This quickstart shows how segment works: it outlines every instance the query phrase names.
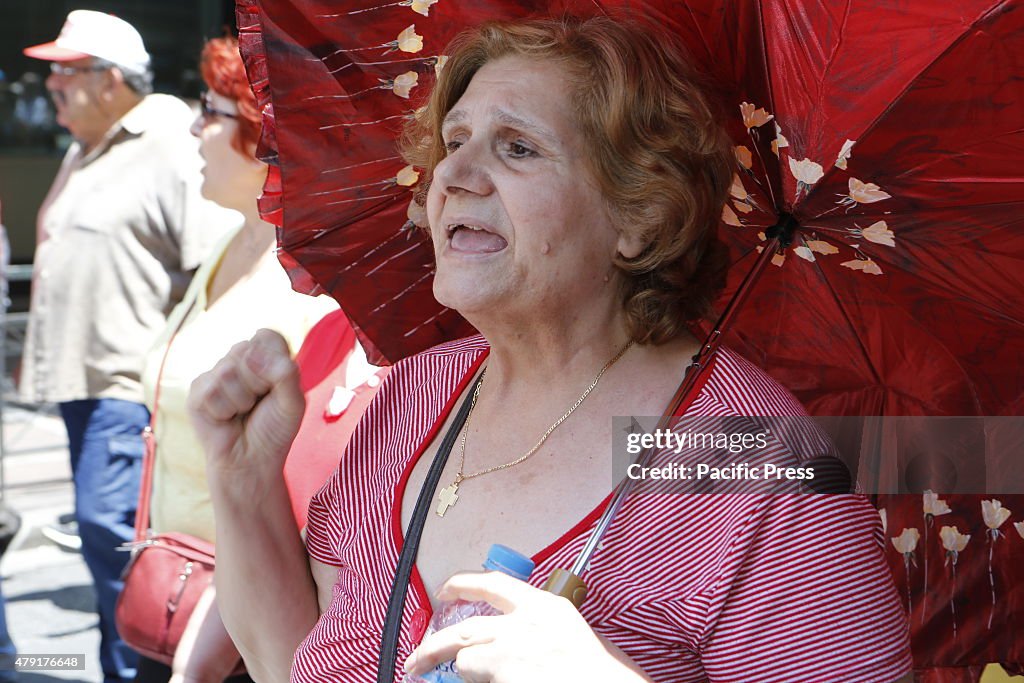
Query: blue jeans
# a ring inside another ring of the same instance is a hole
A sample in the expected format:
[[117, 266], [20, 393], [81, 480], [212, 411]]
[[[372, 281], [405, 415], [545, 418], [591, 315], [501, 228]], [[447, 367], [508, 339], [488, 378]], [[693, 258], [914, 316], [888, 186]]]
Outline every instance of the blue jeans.
[[106, 683], [126, 683], [134, 679], [138, 656], [117, 634], [114, 617], [116, 601], [123, 585], [120, 577], [130, 554], [117, 548], [132, 539], [144, 448], [141, 433], [149, 421], [149, 413], [145, 405], [117, 399], [89, 399], [58, 404], [68, 432], [75, 496], [75, 511], [82, 543], [82, 556], [91, 574], [96, 589], [101, 636], [100, 661]]

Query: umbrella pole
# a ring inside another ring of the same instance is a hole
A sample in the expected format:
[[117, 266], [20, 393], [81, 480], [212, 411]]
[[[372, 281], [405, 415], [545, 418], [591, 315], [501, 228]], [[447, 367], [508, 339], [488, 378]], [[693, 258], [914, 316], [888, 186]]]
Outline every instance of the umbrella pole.
[[[658, 424], [659, 429], [666, 429], [682, 409], [688, 407], [695, 397], [695, 391], [711, 365], [711, 361], [721, 344], [722, 336], [729, 328], [767, 265], [776, 254], [790, 245], [797, 222], [788, 214], [781, 214], [777, 224], [765, 232], [769, 239], [756, 261], [725, 308], [690, 365]], [[626, 477], [617, 487], [609, 504], [570, 570], [554, 569], [543, 589], [569, 599], [579, 610], [586, 598], [587, 588], [582, 578], [593, 555], [636, 480]], [[651, 447], [638, 458], [638, 464], [643, 465], [653, 456], [655, 449]]]

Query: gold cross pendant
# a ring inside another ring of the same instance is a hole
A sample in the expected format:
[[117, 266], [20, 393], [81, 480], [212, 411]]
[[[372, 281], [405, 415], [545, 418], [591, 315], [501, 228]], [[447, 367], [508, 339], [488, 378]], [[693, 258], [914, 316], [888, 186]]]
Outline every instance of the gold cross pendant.
[[446, 513], [447, 509], [455, 505], [459, 497], [457, 492], [459, 483], [455, 482], [441, 491], [438, 498], [439, 502], [436, 512], [442, 518]]

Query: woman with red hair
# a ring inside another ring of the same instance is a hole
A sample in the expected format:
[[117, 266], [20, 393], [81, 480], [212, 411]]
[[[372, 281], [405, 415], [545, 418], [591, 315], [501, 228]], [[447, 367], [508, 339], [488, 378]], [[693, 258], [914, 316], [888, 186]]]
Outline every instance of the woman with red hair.
[[[209, 90], [203, 95], [201, 112], [191, 129], [200, 142], [200, 153], [204, 160], [202, 195], [240, 213], [241, 225], [228, 231], [195, 274], [186, 296], [168, 319], [168, 325], [147, 357], [143, 378], [147, 401], [153, 415], [157, 446], [150, 510], [152, 531], [156, 533], [181, 532], [215, 543], [215, 526], [201, 445], [187, 418], [185, 404], [190, 385], [197, 376], [208, 370], [237, 343], [251, 337], [258, 329], [268, 328], [283, 334], [293, 352], [298, 349], [310, 328], [338, 305], [326, 297], [315, 298], [293, 292], [286, 274], [275, 257], [275, 227], [259, 218], [256, 202], [266, 178], [267, 166], [254, 157], [260, 128], [259, 112], [248, 84], [235, 38], [209, 40], [202, 52], [201, 71]], [[211, 586], [194, 612], [170, 667], [144, 658], [139, 667], [138, 681], [197, 680], [250, 680], [246, 676], [227, 678], [240, 659], [217, 614], [215, 595]]]

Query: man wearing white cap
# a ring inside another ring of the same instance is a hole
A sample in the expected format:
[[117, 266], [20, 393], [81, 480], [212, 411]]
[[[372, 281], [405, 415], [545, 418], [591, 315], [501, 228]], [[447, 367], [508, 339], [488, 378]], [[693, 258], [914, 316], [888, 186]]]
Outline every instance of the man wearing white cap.
[[39, 212], [34, 277], [28, 334], [23, 360], [21, 391], [26, 400], [58, 403], [68, 431], [82, 553], [96, 585], [101, 633], [100, 659], [106, 682], [133, 680], [136, 656], [117, 635], [114, 620], [115, 601], [122, 586], [119, 577], [129, 556], [117, 546], [131, 539], [143, 452], [141, 433], [149, 420], [140, 382], [142, 360], [208, 249], [237, 218], [200, 197], [201, 178], [197, 142], [188, 132], [193, 116], [188, 106], [174, 97], [152, 94], [150, 58], [137, 31], [127, 22], [103, 12], [72, 10], [56, 41], [24, 49], [25, 55], [52, 62], [46, 85], [57, 107], [57, 120], [75, 139]]

